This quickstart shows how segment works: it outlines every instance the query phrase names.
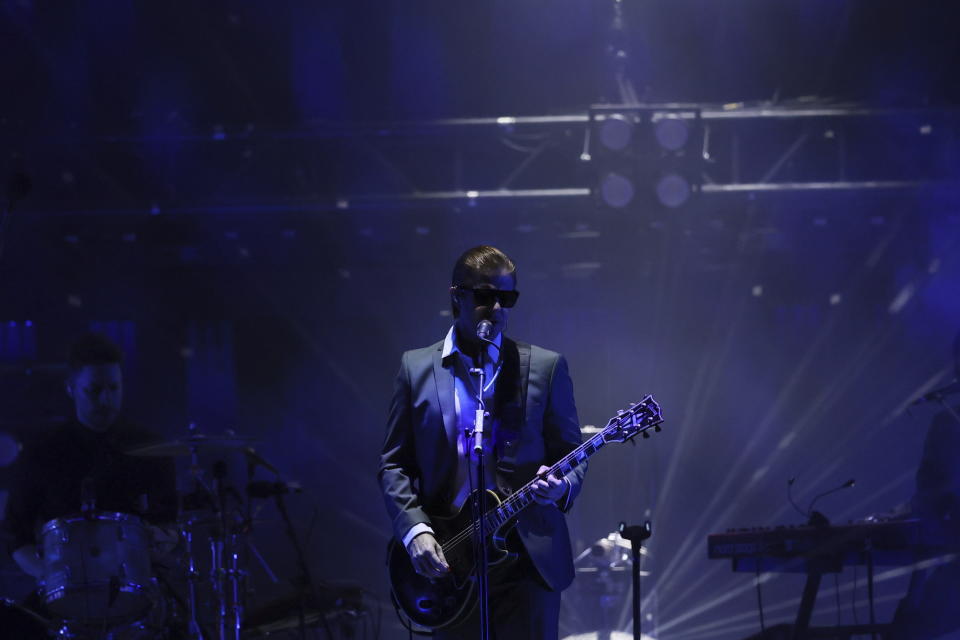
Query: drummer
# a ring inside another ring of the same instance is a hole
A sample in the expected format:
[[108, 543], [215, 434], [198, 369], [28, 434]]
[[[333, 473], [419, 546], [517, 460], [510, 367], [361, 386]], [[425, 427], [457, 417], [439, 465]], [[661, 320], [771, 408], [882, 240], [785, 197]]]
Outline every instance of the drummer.
[[156, 435], [128, 421], [121, 412], [123, 394], [122, 351], [111, 341], [101, 334], [89, 333], [79, 338], [70, 350], [66, 391], [73, 403], [75, 416], [36, 442], [17, 463], [3, 523], [12, 541], [9, 550], [15, 562], [24, 572], [38, 579], [42, 577], [43, 565], [37, 551], [36, 533], [39, 526], [50, 520], [79, 513], [82, 508], [138, 515], [153, 523], [173, 522], [176, 517], [176, 489], [174, 464], [169, 458], [135, 458], [123, 455], [123, 451], [159, 439]]

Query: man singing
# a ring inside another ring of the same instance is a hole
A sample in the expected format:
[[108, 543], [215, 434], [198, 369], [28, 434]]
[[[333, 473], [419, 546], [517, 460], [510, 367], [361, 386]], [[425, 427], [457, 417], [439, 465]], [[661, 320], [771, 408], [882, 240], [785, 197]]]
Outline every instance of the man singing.
[[[477, 465], [471, 434], [480, 397], [489, 413], [484, 436], [484, 474], [487, 487], [506, 494], [524, 485], [581, 443], [579, 423], [566, 361], [562, 355], [503, 336], [509, 310], [518, 300], [516, 267], [507, 255], [492, 246], [480, 246], [467, 250], [454, 265], [450, 293], [454, 322], [443, 341], [403, 354], [388, 417], [385, 441], [379, 463], [379, 479], [395, 536], [407, 550], [418, 574], [435, 580], [448, 574], [449, 567], [433, 531], [429, 514], [447, 514], [459, 510], [477, 484]], [[536, 482], [536, 502], [517, 517], [518, 561], [507, 568], [492, 572], [490, 588], [490, 630], [496, 640], [557, 639], [560, 593], [574, 578], [571, 547], [564, 516], [580, 490], [586, 466], [582, 465], [564, 477], [543, 476]], [[468, 638], [478, 636], [479, 621], [476, 613], [457, 625], [438, 630], [436, 638]], [[478, 338], [478, 324], [489, 321], [487, 342]], [[482, 365], [484, 376], [475, 375]]]

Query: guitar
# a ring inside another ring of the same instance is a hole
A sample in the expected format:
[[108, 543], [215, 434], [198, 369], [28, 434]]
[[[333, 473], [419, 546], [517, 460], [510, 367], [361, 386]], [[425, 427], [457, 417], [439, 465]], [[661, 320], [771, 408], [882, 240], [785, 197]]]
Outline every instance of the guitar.
[[[477, 601], [473, 542], [475, 529], [471, 516], [472, 497], [468, 497], [458, 514], [448, 517], [430, 514], [432, 527], [451, 570], [450, 576], [433, 581], [416, 573], [406, 550], [395, 538], [388, 546], [388, 565], [392, 597], [399, 613], [414, 625], [430, 629], [441, 629], [455, 624], [471, 613]], [[605, 427], [553, 465], [543, 476], [562, 477], [584, 462], [605, 444], [630, 440], [640, 433], [647, 439], [650, 429], [660, 432], [663, 419], [659, 406], [649, 394], [640, 402], [618, 412]], [[516, 523], [518, 514], [534, 501], [534, 479], [501, 501], [496, 493], [487, 489], [487, 501], [494, 506], [484, 513], [484, 528], [491, 572], [508, 564], [517, 556], [506, 549], [505, 537]]]

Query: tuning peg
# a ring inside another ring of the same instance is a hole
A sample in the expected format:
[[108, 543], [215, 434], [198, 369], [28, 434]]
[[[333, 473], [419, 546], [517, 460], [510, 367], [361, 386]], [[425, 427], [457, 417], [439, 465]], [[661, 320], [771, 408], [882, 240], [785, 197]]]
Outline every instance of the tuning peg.
[[647, 431], [643, 431], [643, 437], [644, 439], [648, 439], [650, 436], [649, 432]]
[[654, 428], [656, 432], [661, 432], [662, 430], [661, 426], [658, 424], [657, 426], [656, 424]]

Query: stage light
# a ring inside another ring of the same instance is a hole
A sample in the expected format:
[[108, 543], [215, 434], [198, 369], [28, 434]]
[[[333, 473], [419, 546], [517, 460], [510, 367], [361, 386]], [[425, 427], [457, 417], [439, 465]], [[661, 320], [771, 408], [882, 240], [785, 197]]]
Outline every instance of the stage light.
[[689, 199], [692, 191], [690, 183], [682, 176], [676, 173], [669, 173], [661, 176], [656, 185], [656, 192], [659, 202], [665, 206], [671, 208], [677, 208], [686, 203]]
[[653, 109], [640, 106], [613, 105], [591, 107], [589, 126], [580, 159], [592, 165], [597, 180], [596, 189], [602, 203], [611, 208], [637, 207], [645, 210], [652, 207], [679, 208], [686, 205], [699, 191], [703, 133], [699, 109], [687, 105]]
[[600, 123], [598, 133], [601, 144], [607, 149], [611, 151], [623, 151], [630, 145], [633, 137], [634, 125], [633, 121], [625, 115], [618, 113], [606, 116]]
[[622, 208], [626, 206], [633, 200], [635, 193], [635, 189], [632, 180], [622, 174], [615, 172], [609, 172], [602, 177], [600, 181], [600, 195], [604, 203], [613, 208]]
[[660, 146], [665, 150], [673, 152], [681, 150], [688, 142], [690, 135], [690, 128], [686, 120], [678, 115], [668, 114], [664, 115], [656, 114], [654, 124], [654, 136]]

